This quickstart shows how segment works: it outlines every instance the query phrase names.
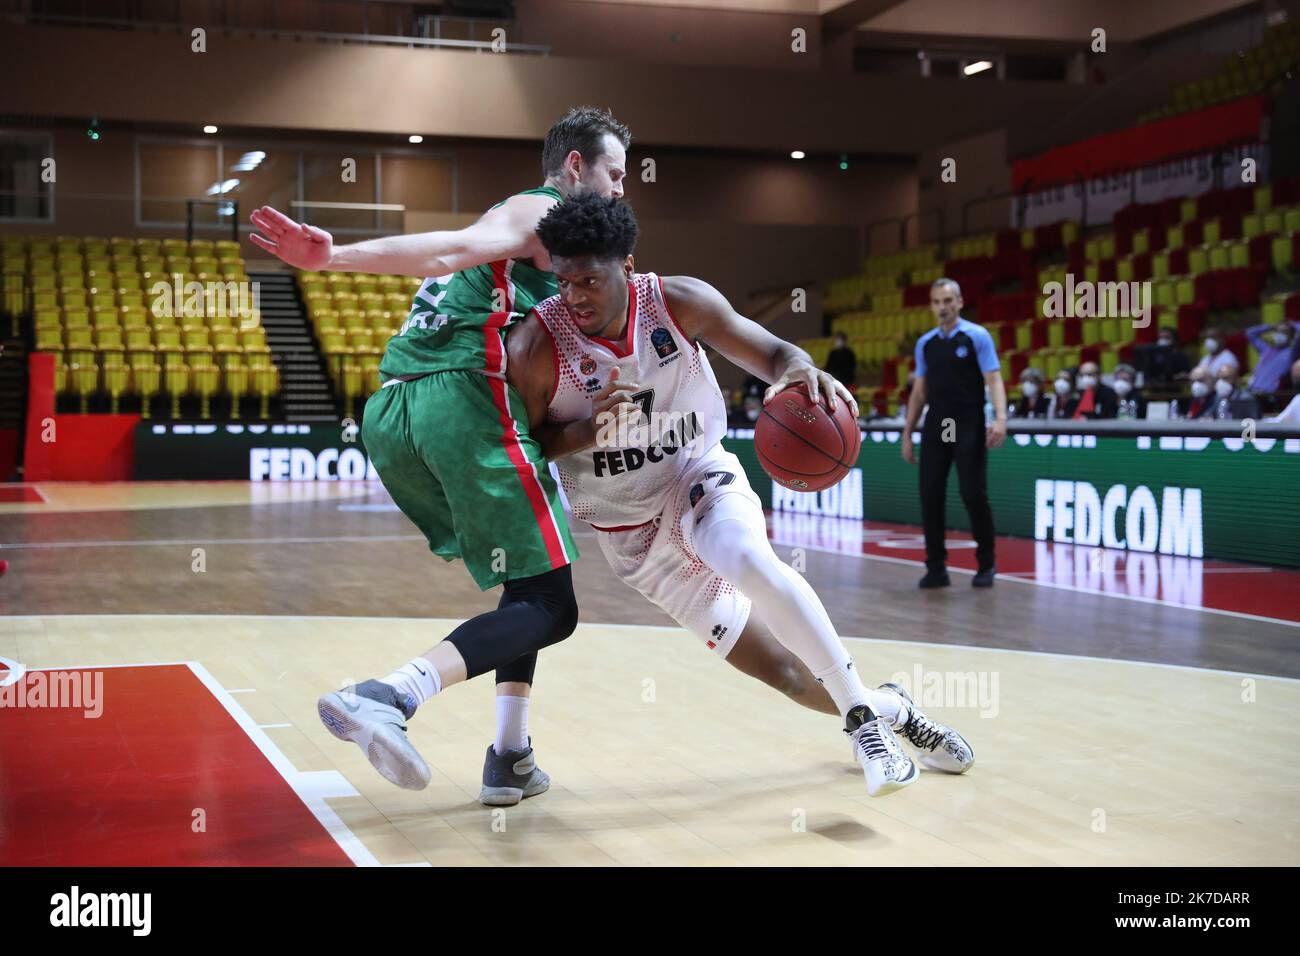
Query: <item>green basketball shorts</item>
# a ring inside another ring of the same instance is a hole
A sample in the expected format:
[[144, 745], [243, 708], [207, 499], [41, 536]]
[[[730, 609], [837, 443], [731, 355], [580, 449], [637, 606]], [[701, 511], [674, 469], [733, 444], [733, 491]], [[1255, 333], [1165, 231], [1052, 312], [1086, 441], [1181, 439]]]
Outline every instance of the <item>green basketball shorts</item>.
[[361, 438], [383, 483], [402, 512], [424, 533], [433, 552], [447, 560], [462, 558], [475, 581], [485, 590], [512, 579], [534, 576], [570, 564], [578, 556], [552, 475], [537, 443], [529, 434], [523, 400], [505, 381], [469, 370], [451, 370], [386, 385], [372, 395], [366, 405]]

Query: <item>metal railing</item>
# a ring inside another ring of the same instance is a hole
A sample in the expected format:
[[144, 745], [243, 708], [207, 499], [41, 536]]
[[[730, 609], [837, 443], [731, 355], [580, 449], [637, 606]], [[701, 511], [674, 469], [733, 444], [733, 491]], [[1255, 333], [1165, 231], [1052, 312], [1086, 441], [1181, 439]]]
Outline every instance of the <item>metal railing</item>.
[[217, 206], [217, 215], [230, 218], [231, 239], [238, 242], [239, 238], [239, 204], [237, 199], [187, 199], [186, 204], [186, 242], [192, 242], [195, 237], [195, 207]]
[[[441, 36], [443, 23], [438, 24], [433, 37], [415, 34], [400, 35], [314, 31], [274, 26], [249, 27], [229, 22], [229, 18], [222, 16], [211, 27], [233, 34], [271, 40], [288, 39], [349, 44], [396, 46], [431, 49], [456, 49], [476, 52], [503, 52], [547, 56], [550, 50], [549, 46], [496, 40], [459, 39]], [[2, 18], [4, 22], [16, 24], [48, 24], [156, 32], [171, 31], [187, 33], [197, 25], [178, 18], [174, 20], [136, 20], [119, 18], [45, 13], [36, 11], [6, 10]], [[501, 20], [481, 21], [468, 18], [435, 18], [439, 21], [467, 24], [471, 33], [481, 28], [489, 30], [500, 28], [509, 32], [510, 22]], [[267, 3], [266, 7], [274, 9], [275, 3]], [[273, 24], [276, 18], [273, 13], [270, 17]]]
[[[393, 235], [405, 233], [405, 216], [407, 207], [403, 204], [355, 203], [293, 200], [289, 204], [296, 218], [321, 228], [344, 233], [378, 233]], [[368, 225], [361, 221], [367, 218], [371, 220]]]

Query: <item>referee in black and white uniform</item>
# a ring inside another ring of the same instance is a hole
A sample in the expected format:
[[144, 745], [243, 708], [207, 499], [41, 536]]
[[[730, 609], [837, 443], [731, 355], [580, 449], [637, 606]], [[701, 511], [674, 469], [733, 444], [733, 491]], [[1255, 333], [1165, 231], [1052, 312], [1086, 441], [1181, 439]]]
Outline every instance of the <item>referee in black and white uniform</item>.
[[[979, 569], [972, 582], [975, 587], [992, 587], [996, 571], [994, 551], [995, 533], [986, 480], [987, 450], [1001, 445], [1005, 441], [1007, 420], [1006, 395], [994, 344], [986, 329], [961, 317], [963, 302], [957, 282], [941, 277], [931, 285], [931, 309], [939, 325], [919, 338], [915, 347], [916, 377], [910, 395], [902, 440], [902, 456], [910, 463], [916, 462], [912, 436], [924, 406], [929, 405], [922, 433], [920, 480], [927, 572], [918, 584], [923, 588], [945, 587], [951, 583], [946, 569], [945, 504], [948, 474], [955, 460], [961, 496], [969, 515]], [[994, 410], [994, 420], [985, 422], [985, 387]]]

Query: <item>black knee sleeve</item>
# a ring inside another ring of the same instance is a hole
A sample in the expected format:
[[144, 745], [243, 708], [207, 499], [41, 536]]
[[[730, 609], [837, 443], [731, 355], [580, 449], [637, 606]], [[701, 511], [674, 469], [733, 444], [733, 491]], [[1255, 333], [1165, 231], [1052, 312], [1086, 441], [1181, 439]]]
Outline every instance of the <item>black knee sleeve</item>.
[[[498, 682], [505, 680], [531, 682], [536, 651], [565, 639], [576, 627], [578, 611], [572, 584], [571, 567], [565, 566], [540, 575], [507, 581], [502, 601], [497, 609], [465, 622], [446, 638], [459, 651], [466, 664], [468, 679], [496, 668]], [[521, 660], [534, 654], [534, 661]]]

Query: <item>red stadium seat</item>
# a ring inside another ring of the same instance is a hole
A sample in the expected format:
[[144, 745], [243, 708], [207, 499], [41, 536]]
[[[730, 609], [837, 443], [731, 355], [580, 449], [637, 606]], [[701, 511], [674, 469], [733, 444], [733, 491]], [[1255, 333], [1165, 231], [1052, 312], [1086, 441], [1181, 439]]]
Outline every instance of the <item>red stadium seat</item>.
[[892, 357], [887, 359], [882, 363], [881, 378], [880, 385], [881, 389], [889, 389], [897, 387], [899, 383], [897, 368], [901, 361], [900, 357]]
[[1020, 376], [1024, 370], [1029, 364], [1029, 358], [1028, 351], [1012, 351], [1009, 356], [1010, 360], [1010, 371], [1012, 379], [1018, 381]]
[[1237, 331], [1229, 334], [1225, 340], [1225, 347], [1238, 358], [1241, 370], [1248, 368], [1248, 356], [1249, 342], [1245, 332]]
[[1217, 282], [1214, 273], [1206, 272], [1194, 277], [1193, 282], [1196, 301], [1204, 303], [1209, 308], [1215, 308], [1215, 293]]
[[998, 329], [998, 336], [997, 347], [1000, 352], [1009, 352], [1014, 351], [1016, 344], [1016, 334], [1015, 325], [1009, 321], [1000, 325]]
[[928, 306], [930, 301], [930, 286], [927, 282], [906, 286], [903, 295], [903, 304], [905, 308], [911, 308]]
[[1286, 318], [1296, 320], [1300, 320], [1300, 291], [1290, 295], [1285, 301], [1284, 309]]
[[1271, 255], [1272, 241], [1275, 234], [1269, 233], [1257, 236], [1249, 240], [1248, 247], [1248, 257], [1251, 266], [1260, 266], [1268, 270], [1271, 266]]
[[1064, 346], [1078, 346], [1082, 344], [1082, 326], [1081, 319], [1077, 317], [1067, 317], [1063, 320], [1064, 332]]
[[1232, 298], [1235, 308], [1242, 309], [1248, 308], [1258, 304], [1267, 273], [1264, 269], [1252, 267], [1245, 267], [1232, 270]]
[[1183, 304], [1178, 308], [1176, 329], [1179, 342], [1185, 342], [1198, 341], [1207, 318], [1207, 309], [1200, 303], [1193, 303]]

